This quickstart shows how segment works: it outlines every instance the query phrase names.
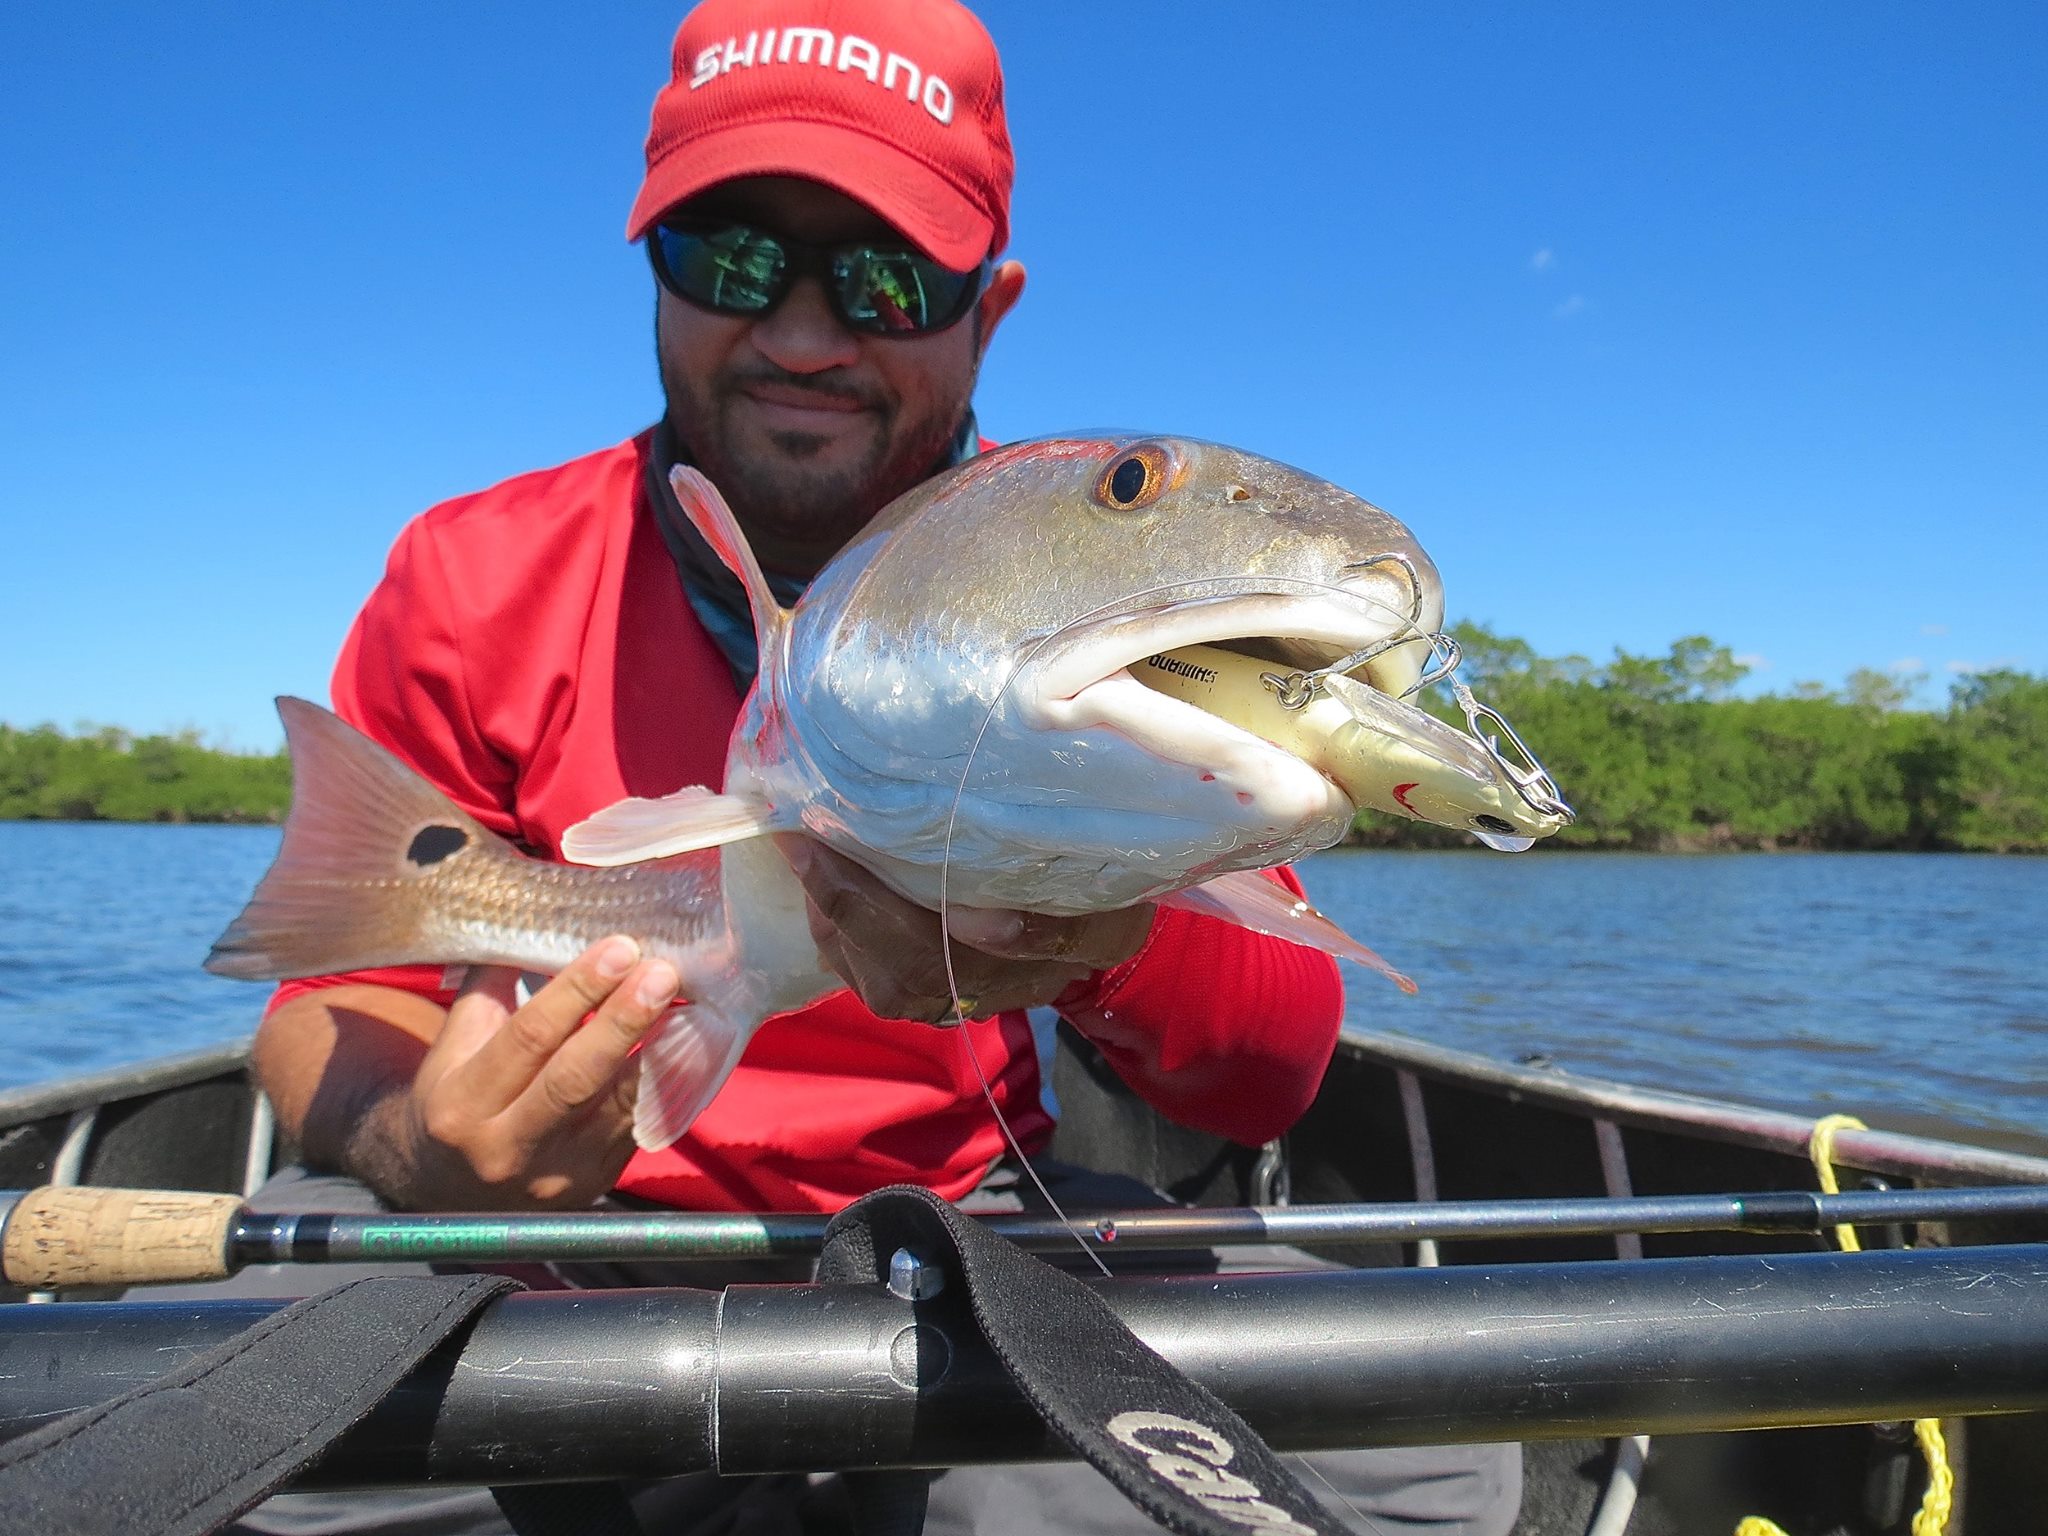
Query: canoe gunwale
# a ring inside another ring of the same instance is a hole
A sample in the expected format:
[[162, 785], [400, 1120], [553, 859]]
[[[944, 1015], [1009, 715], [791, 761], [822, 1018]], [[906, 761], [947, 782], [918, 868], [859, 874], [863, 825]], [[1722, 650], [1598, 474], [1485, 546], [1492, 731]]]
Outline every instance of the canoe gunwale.
[[[1338, 1050], [1392, 1070], [1408, 1070], [1448, 1086], [1478, 1090], [1644, 1130], [1681, 1132], [1734, 1145], [1756, 1147], [1804, 1159], [1814, 1120], [1786, 1112], [1663, 1090], [1644, 1088], [1561, 1071], [1513, 1064], [1395, 1034], [1345, 1026]], [[1987, 1184], [2048, 1183], [2048, 1158], [1897, 1132], [1844, 1130], [1835, 1137], [1836, 1162], [1868, 1171], [1904, 1177]]]
[[[1446, 1086], [1480, 1091], [1642, 1130], [1677, 1132], [1804, 1159], [1813, 1121], [1797, 1114], [1503, 1061], [1391, 1033], [1346, 1026], [1340, 1036], [1338, 1051], [1393, 1071], [1407, 1070]], [[142, 1097], [246, 1071], [251, 1041], [247, 1039], [48, 1083], [0, 1091], [0, 1130], [89, 1108]], [[1835, 1139], [1836, 1161], [1864, 1170], [1901, 1177], [1984, 1184], [2048, 1183], [2048, 1153], [2036, 1155], [1899, 1132], [1842, 1130]]]
[[19, 1125], [88, 1108], [100, 1107], [246, 1071], [253, 1036], [226, 1043], [45, 1083], [0, 1091], [0, 1132]]

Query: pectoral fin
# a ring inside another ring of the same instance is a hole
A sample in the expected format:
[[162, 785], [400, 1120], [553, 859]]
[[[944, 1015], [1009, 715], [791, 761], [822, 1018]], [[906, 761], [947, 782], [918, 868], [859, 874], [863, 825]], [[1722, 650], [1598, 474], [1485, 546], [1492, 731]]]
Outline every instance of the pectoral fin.
[[793, 830], [799, 823], [778, 813], [768, 802], [752, 795], [719, 795], [701, 786], [690, 786], [660, 798], [631, 798], [616, 803], [569, 827], [562, 838], [561, 851], [566, 860], [586, 865], [609, 866], [633, 863], [722, 845], [771, 832]]
[[1417, 993], [1417, 984], [1367, 947], [1347, 934], [1326, 916], [1281, 885], [1254, 871], [1237, 871], [1159, 898], [1159, 905], [1207, 914], [1256, 932], [1276, 936], [1356, 962], [1382, 974], [1407, 994]]
[[634, 1133], [637, 1146], [646, 1151], [659, 1151], [679, 1139], [718, 1092], [738, 1062], [760, 1021], [736, 1018], [709, 1003], [680, 1006], [657, 1025], [640, 1052], [641, 1073], [635, 1105]]

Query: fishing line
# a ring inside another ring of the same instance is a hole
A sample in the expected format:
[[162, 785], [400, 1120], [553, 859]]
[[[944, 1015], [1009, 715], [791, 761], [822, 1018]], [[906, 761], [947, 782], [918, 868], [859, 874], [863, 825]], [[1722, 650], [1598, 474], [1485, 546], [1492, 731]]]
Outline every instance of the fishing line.
[[[974, 1067], [982, 1092], [1007, 1143], [1032, 1183], [1060, 1222], [1071, 1230], [1074, 1224], [1051, 1194], [1019, 1142], [993, 1094], [992, 1086], [967, 1029], [962, 1007], [956, 996], [954, 1005], [959, 1034], [969, 1059]], [[1105, 1278], [1113, 1278], [1111, 1271], [1099, 1254], [1076, 1232], [1073, 1239]]]
[[[967, 1029], [966, 1008], [958, 986], [951, 935], [947, 927], [951, 851], [961, 806], [979, 748], [1018, 675], [1046, 645], [1085, 625], [1125, 613], [1140, 612], [1162, 600], [1192, 602], [1214, 597], [1275, 595], [1272, 587], [1285, 586], [1335, 594], [1347, 601], [1385, 610], [1397, 619], [1396, 637], [1432, 640], [1418, 626], [1414, 613], [1403, 615], [1372, 595], [1323, 582], [1280, 576], [1253, 578], [1237, 576], [1159, 585], [1133, 593], [1066, 621], [1031, 644], [1022, 655], [1012, 660], [971, 741], [950, 804], [944, 834], [938, 885], [941, 953], [954, 1021], [987, 1103], [1005, 1141], [1038, 1192], [1059, 1221], [1072, 1232], [1074, 1224], [1052, 1194], [1021, 1145], [993, 1093], [992, 1086]], [[1113, 1274], [1095, 1247], [1074, 1230], [1074, 1242], [1106, 1279]]]
[[[943, 843], [938, 892], [941, 950], [949, 996], [959, 1036], [988, 1105], [1004, 1139], [1035, 1188], [1062, 1225], [1072, 1230], [1073, 1223], [1046, 1186], [1002, 1111], [968, 1029], [967, 1010], [959, 992], [951, 938], [946, 924], [949, 910], [948, 880], [954, 828], [974, 758], [1021, 662], [1014, 665], [983, 718], [972, 741], [949, 810]], [[1106, 1279], [1112, 1277], [1110, 1269], [1097, 1252], [1076, 1232], [1073, 1240]], [[1025, 660], [1054, 635], [1049, 635], [1032, 647]]]
[[1386, 1528], [1356, 1506], [1345, 1493], [1334, 1484], [1309, 1458], [1308, 1453], [1292, 1452], [1292, 1459], [1319, 1482], [1352, 1515], [1362, 1522], [1364, 1529], [1371, 1532], [1383, 1532]]

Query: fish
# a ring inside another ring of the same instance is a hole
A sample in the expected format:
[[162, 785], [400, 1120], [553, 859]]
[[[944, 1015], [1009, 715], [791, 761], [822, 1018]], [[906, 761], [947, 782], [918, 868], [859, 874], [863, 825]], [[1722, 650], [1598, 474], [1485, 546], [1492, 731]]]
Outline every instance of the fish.
[[670, 472], [678, 504], [748, 593], [761, 663], [730, 739], [724, 787], [620, 801], [567, 830], [560, 862], [532, 858], [465, 814], [395, 756], [314, 703], [280, 699], [295, 780], [278, 859], [205, 961], [214, 973], [262, 980], [406, 963], [503, 964], [552, 973], [600, 936], [623, 931], [678, 967], [684, 999], [643, 1046], [634, 1135], [643, 1148], [670, 1145], [713, 1098], [761, 1021], [843, 986], [817, 956], [802, 890], [772, 837], [800, 833], [855, 859], [904, 896], [936, 911], [963, 905], [1076, 916], [1151, 901], [1193, 909], [1361, 961], [1413, 991], [1413, 981], [1261, 872], [1338, 842], [1363, 805], [1466, 829], [1497, 847], [1521, 848], [1567, 823], [1571, 811], [1517, 738], [1511, 755], [1471, 707], [1465, 733], [1404, 701], [1448, 669], [1440, 576], [1412, 533], [1389, 513], [1318, 477], [1242, 450], [1189, 438], [1111, 434], [1037, 439], [985, 452], [897, 498], [826, 564], [792, 608], [782, 608], [717, 487], [692, 468]]
[[[1341, 673], [1324, 676], [1310, 689], [1302, 673], [1284, 674], [1257, 658], [1211, 646], [1189, 646], [1145, 658], [1130, 669], [1138, 681], [1290, 750], [1341, 787], [1360, 810], [1463, 829], [1488, 846], [1506, 852], [1522, 852], [1575, 819], [1544, 771], [1499, 717], [1460, 691], [1460, 702], [1469, 704], [1466, 731]], [[1480, 724], [1489, 717], [1517, 744], [1521, 762], [1516, 762]]]

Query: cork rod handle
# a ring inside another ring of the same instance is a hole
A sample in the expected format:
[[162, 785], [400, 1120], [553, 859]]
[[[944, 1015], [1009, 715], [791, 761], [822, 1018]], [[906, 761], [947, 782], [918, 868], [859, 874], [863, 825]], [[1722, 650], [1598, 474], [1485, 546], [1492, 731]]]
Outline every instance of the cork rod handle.
[[229, 1241], [243, 1202], [234, 1195], [47, 1185], [24, 1193], [7, 1214], [0, 1240], [0, 1270], [9, 1284], [36, 1290], [116, 1286], [223, 1278], [230, 1273]]

